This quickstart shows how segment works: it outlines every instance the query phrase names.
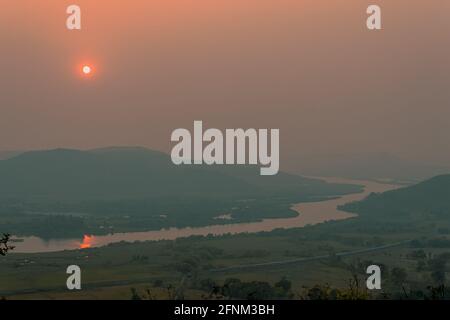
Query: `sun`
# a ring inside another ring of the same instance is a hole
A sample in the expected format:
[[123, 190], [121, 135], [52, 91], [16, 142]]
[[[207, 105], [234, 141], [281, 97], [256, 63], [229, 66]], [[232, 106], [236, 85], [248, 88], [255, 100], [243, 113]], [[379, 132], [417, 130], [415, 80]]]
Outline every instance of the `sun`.
[[85, 65], [82, 67], [82, 71], [84, 75], [90, 75], [92, 73], [92, 69], [91, 66], [87, 65]]
[[92, 61], [87, 60], [80, 62], [79, 62], [75, 64], [75, 66], [74, 70], [77, 77], [84, 80], [90, 80], [98, 76], [98, 65]]

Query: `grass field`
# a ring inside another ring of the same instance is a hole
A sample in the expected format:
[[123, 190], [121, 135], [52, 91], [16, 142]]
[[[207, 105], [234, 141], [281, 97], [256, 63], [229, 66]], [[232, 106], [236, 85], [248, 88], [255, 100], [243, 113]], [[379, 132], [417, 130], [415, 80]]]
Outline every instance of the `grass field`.
[[[274, 284], [284, 277], [291, 282], [293, 297], [300, 297], [303, 291], [316, 285], [328, 285], [338, 288], [345, 288], [355, 273], [365, 281], [364, 269], [371, 264], [378, 264], [386, 268], [386, 275], [383, 279], [383, 292], [398, 291], [405, 286], [412, 289], [421, 288], [434, 281], [427, 266], [432, 259], [443, 253], [450, 252], [450, 248], [423, 246], [419, 249], [410, 244], [373, 252], [345, 257], [334, 257], [335, 253], [364, 249], [405, 240], [417, 239], [418, 234], [409, 230], [382, 234], [357, 232], [351, 220], [292, 230], [277, 230], [270, 233], [250, 234], [216, 237], [194, 237], [172, 241], [132, 243], [119, 243], [100, 248], [41, 254], [23, 254], [13, 253], [0, 260], [0, 295], [10, 299], [131, 299], [133, 287], [139, 294], [146, 295], [146, 290], [150, 290], [149, 299], [172, 299], [174, 290], [183, 290], [183, 298], [199, 298], [209, 293], [199, 285], [205, 278], [221, 284], [231, 277], [247, 282], [262, 281]], [[220, 268], [250, 264], [313, 257], [323, 255], [332, 255], [326, 259], [272, 267], [216, 272], [210, 270]], [[75, 264], [82, 268], [82, 291], [68, 291], [66, 287], [66, 267]], [[406, 277], [401, 284], [388, 273], [395, 268], [403, 269]], [[418, 250], [424, 251], [426, 256], [423, 260], [425, 264], [424, 270], [418, 270], [419, 259], [410, 254]], [[437, 236], [432, 227], [423, 225], [421, 238]]]

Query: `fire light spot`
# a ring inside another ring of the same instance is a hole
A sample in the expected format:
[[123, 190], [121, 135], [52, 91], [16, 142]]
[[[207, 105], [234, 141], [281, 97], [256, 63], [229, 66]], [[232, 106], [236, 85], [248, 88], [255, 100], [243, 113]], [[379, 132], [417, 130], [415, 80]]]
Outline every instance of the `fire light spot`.
[[82, 243], [80, 245], [80, 249], [84, 249], [91, 248], [93, 244], [95, 238], [94, 236], [84, 235]]

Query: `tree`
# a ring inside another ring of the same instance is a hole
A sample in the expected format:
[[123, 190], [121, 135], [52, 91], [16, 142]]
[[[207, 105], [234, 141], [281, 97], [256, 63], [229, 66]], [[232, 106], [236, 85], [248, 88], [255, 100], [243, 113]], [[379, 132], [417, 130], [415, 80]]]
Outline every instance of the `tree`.
[[288, 292], [290, 291], [292, 287], [292, 283], [285, 277], [283, 277], [280, 281], [275, 284], [276, 289], [277, 288], [281, 288], [283, 291], [284, 292]]
[[431, 276], [433, 280], [437, 285], [441, 285], [445, 283], [446, 279], [446, 273], [447, 257], [444, 255], [440, 255], [440, 256], [436, 258], [429, 261], [429, 265], [431, 270]]
[[355, 275], [353, 275], [353, 278], [349, 280], [347, 288], [333, 288], [328, 285], [316, 285], [311, 288], [306, 288], [306, 292], [302, 295], [301, 294], [301, 299], [310, 300], [367, 300], [371, 298], [371, 296], [367, 289], [361, 285], [359, 278]]
[[7, 243], [10, 241], [10, 235], [8, 234], [3, 234], [3, 235], [0, 239], [0, 254], [1, 256], [5, 256], [7, 253], [9, 251], [15, 248]]
[[403, 285], [407, 278], [407, 273], [405, 269], [397, 267], [396, 267], [392, 269], [391, 274], [392, 280], [394, 284], [399, 286]]

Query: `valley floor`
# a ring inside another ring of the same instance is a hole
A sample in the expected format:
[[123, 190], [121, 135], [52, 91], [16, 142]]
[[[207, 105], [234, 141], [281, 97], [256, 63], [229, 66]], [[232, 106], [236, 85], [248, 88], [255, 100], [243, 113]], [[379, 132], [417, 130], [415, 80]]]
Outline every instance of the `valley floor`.
[[[329, 287], [346, 291], [354, 279], [359, 279], [358, 285], [363, 292], [366, 277], [365, 270], [371, 264], [382, 265], [382, 290], [378, 292], [367, 292], [369, 298], [407, 298], [419, 291], [426, 295], [427, 286], [445, 282], [446, 266], [444, 262], [443, 280], [438, 278], [435, 261], [447, 260], [450, 250], [450, 238], [437, 232], [436, 227], [425, 222], [412, 228], [397, 227], [391, 230], [382, 230], [367, 226], [357, 218], [346, 221], [325, 223], [321, 225], [288, 230], [278, 230], [267, 233], [234, 235], [215, 237], [193, 237], [174, 241], [119, 243], [99, 248], [40, 254], [25, 254], [13, 253], [0, 260], [0, 295], [8, 299], [129, 299], [133, 298], [156, 299], [170, 299], [225, 298], [213, 292], [215, 288], [236, 279], [245, 284], [264, 287], [271, 286], [275, 291], [269, 291], [267, 298], [311, 298], [311, 289], [317, 287], [326, 291]], [[68, 291], [66, 287], [66, 268], [70, 265], [80, 265], [82, 272], [82, 291]], [[289, 292], [275, 293], [280, 280], [288, 280]], [[297, 259], [296, 263], [272, 263]], [[354, 254], [341, 255], [342, 251]], [[251, 265], [240, 269], [241, 265]], [[374, 229], [369, 232], [363, 228]], [[236, 298], [252, 298], [242, 296]]]

